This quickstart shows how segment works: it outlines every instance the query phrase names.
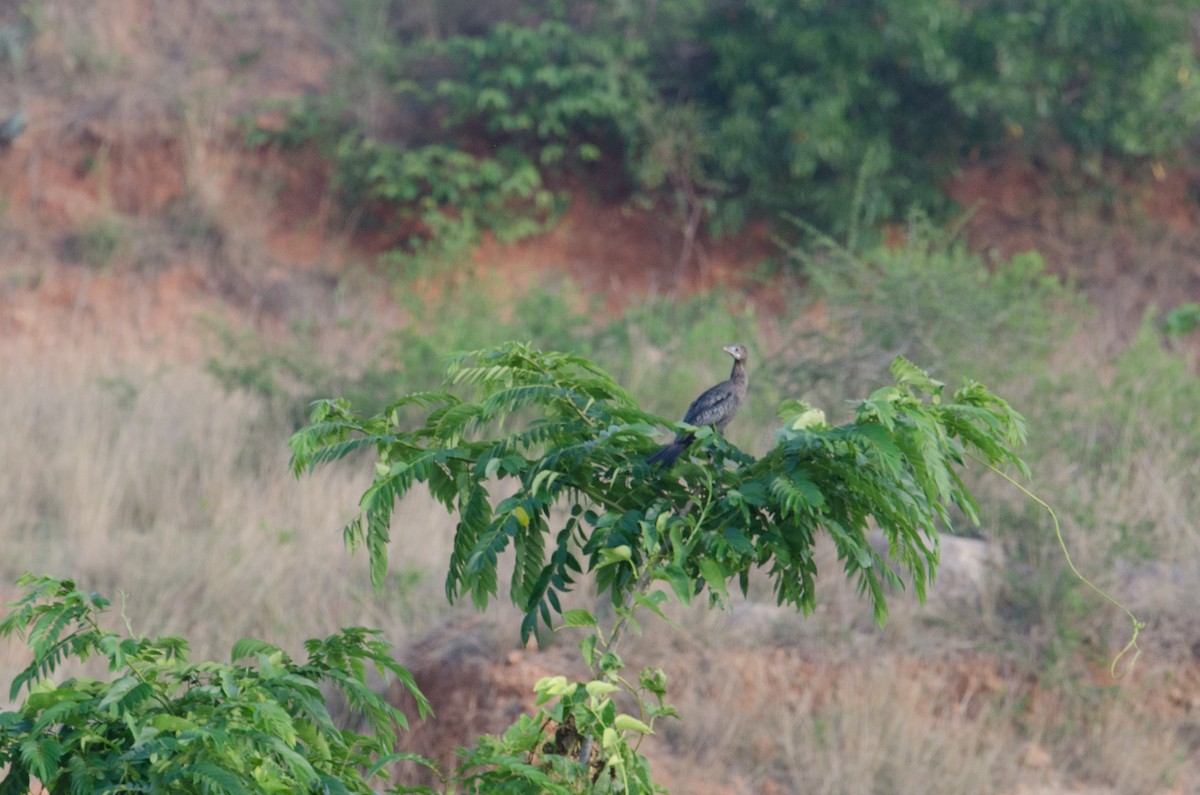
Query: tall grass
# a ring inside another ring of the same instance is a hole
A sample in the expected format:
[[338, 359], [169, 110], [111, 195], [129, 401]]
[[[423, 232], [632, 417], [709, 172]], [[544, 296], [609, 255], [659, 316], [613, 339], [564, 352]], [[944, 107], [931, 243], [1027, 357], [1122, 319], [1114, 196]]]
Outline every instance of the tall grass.
[[[571, 282], [533, 289], [505, 304], [495, 299], [506, 290], [492, 277], [481, 275], [462, 284], [397, 285], [398, 302], [406, 311], [405, 322], [375, 342], [333, 349], [327, 344], [343, 320], [300, 325], [285, 342], [224, 330], [221, 335], [222, 350], [208, 364], [224, 385], [265, 397], [282, 413], [298, 419], [313, 398], [342, 395], [364, 414], [378, 410], [400, 394], [439, 387], [447, 356], [454, 352], [489, 347], [511, 339], [529, 341], [540, 348], [573, 351], [589, 357], [613, 374], [647, 409], [677, 420], [697, 393], [728, 376], [731, 361], [721, 348], [739, 340], [750, 344], [756, 392], [776, 393], [768, 376], [778, 352], [758, 343], [764, 325], [781, 328], [790, 320], [786, 317], [759, 319], [742, 299], [709, 293], [682, 300], [648, 299], [618, 314], [605, 309], [599, 301], [586, 299]], [[750, 420], [729, 431], [746, 446], [767, 443], [768, 433], [756, 419], [767, 420], [775, 411], [762, 394], [751, 393]]]
[[1081, 698], [1076, 691], [1046, 688], [1016, 673], [998, 658], [954, 655], [927, 649], [917, 655], [900, 654], [876, 644], [868, 655], [840, 643], [835, 649], [705, 648], [674, 656], [667, 666], [670, 688], [683, 720], [666, 724], [649, 748], [652, 755], [665, 744], [693, 780], [730, 782], [730, 792], [877, 793], [881, 795], [935, 795], [1085, 792], [1156, 794], [1185, 791], [1200, 771], [1188, 758], [1186, 739], [1176, 733], [1187, 723], [1141, 706], [1165, 681], [1157, 675], [1123, 692], [1093, 690]]
[[[178, 634], [191, 640], [196, 657], [223, 659], [235, 639], [248, 635], [263, 637], [298, 652], [300, 640], [359, 623], [383, 628], [399, 643], [440, 620], [440, 566], [451, 544], [449, 520], [428, 500], [413, 497], [401, 507], [394, 538], [392, 576], [386, 594], [375, 596], [367, 581], [365, 561], [346, 555], [338, 529], [352, 513], [370, 475], [349, 466], [323, 471], [301, 483], [290, 477], [285, 443], [289, 431], [253, 397], [224, 391], [209, 375], [188, 368], [98, 376], [81, 363], [59, 360], [6, 368], [0, 376], [7, 409], [0, 418], [0, 459], [7, 463], [0, 484], [4, 553], [0, 558], [0, 581], [10, 585], [23, 570], [43, 571], [73, 577], [84, 587], [112, 595], [122, 591], [138, 632]], [[16, 660], [5, 656], [0, 678], [10, 682]]]

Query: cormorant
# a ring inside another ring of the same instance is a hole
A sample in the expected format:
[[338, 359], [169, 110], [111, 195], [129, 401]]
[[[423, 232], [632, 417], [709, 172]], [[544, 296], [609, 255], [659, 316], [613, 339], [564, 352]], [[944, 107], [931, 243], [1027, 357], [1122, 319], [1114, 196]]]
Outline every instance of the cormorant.
[[[747, 376], [745, 365], [749, 357], [747, 348], [741, 344], [732, 344], [722, 349], [731, 355], [734, 361], [729, 379], [710, 388], [694, 400], [683, 417], [683, 422], [697, 427], [711, 425], [721, 432], [738, 410], [747, 392]], [[694, 433], [680, 432], [673, 441], [665, 445], [646, 459], [649, 464], [661, 464], [669, 467], [676, 459], [695, 439]]]

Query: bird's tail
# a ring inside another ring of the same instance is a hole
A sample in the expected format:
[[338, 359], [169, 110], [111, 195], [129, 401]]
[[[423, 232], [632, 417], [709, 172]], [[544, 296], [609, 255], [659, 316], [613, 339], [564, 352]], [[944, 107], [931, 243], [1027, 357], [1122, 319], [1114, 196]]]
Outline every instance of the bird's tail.
[[675, 461], [687, 448], [693, 440], [692, 437], [677, 438], [664, 446], [646, 458], [646, 463], [656, 466], [670, 467]]

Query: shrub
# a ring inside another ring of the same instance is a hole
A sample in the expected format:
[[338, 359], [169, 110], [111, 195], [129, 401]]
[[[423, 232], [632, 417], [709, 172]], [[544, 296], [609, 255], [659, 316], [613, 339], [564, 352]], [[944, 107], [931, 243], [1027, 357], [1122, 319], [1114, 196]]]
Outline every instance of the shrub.
[[1162, 156], [1189, 144], [1200, 113], [1200, 93], [1192, 78], [1197, 65], [1187, 33], [1189, 2], [1162, 3], [1151, 0], [1068, 0], [1030, 0], [1016, 4], [991, 2], [966, 15], [955, 35], [954, 54], [961, 67], [960, 81], [950, 89], [958, 113], [981, 124], [982, 144], [995, 143], [1006, 130], [1010, 137], [1030, 137], [1035, 146], [1064, 141], [1085, 155], [1105, 154], [1121, 157]]
[[448, 102], [447, 126], [484, 133], [490, 141], [528, 153], [540, 166], [577, 166], [598, 161], [606, 149], [618, 159], [636, 147], [640, 132], [639, 110], [652, 96], [651, 86], [634, 62], [641, 49], [638, 41], [597, 31], [580, 31], [561, 22], [547, 21], [533, 28], [501, 21], [481, 37], [453, 37], [439, 49], [452, 65], [452, 76], [439, 81], [436, 92]]
[[1190, 76], [1197, 73], [1183, 5], [1129, 0], [959, 4], [928, 0], [871, 0], [853, 3], [798, 3], [764, 0], [733, 6], [715, 3], [700, 29], [700, 39], [712, 52], [708, 70], [697, 70], [697, 93], [712, 118], [712, 173], [734, 184], [733, 203], [722, 209], [737, 218], [764, 213], [795, 212], [835, 230], [856, 191], [856, 174], [866, 172], [865, 210], [868, 220], [899, 217], [913, 204], [935, 209], [944, 205], [936, 184], [945, 169], [973, 151], [996, 149], [1017, 141], [1038, 150], [1065, 142], [1084, 155], [1161, 156], [1187, 145], [1200, 115], [1200, 92]]
[[816, 390], [821, 395], [856, 390], [873, 380], [895, 354], [934, 363], [936, 373], [967, 371], [1025, 393], [1049, 374], [1048, 357], [1067, 341], [1086, 313], [1083, 298], [1047, 272], [1041, 255], [1029, 251], [1005, 259], [974, 254], [954, 230], [940, 230], [922, 213], [912, 215], [902, 240], [887, 245], [843, 246], [824, 236], [789, 251], [828, 308], [829, 325], [810, 356], [796, 357], [778, 370], [779, 377], [793, 380], [800, 391]]
[[[126, 637], [100, 628], [99, 617], [109, 603], [101, 595], [80, 592], [71, 580], [26, 576], [18, 583], [28, 591], [0, 624], [0, 636], [19, 634], [29, 640], [33, 660], [12, 682], [11, 699], [27, 686], [29, 695], [16, 711], [0, 712], [0, 766], [7, 766], [0, 793], [25, 793], [34, 777], [50, 792], [130, 791], [231, 793], [313, 791], [371, 793], [370, 781], [385, 764], [404, 757], [395, 753], [395, 726], [407, 727], [406, 717], [386, 703], [366, 682], [368, 665], [395, 677], [413, 694], [422, 717], [429, 709], [408, 672], [391, 659], [377, 632], [355, 628], [306, 643], [307, 662], [297, 663], [276, 646], [248, 638], [235, 643], [229, 663], [187, 661], [188, 644], [181, 638]], [[336, 728], [325, 706], [321, 686], [338, 688], [365, 718], [370, 734]], [[94, 655], [104, 660], [114, 677], [110, 682], [74, 676], [58, 684], [49, 678], [69, 657], [85, 660]]]

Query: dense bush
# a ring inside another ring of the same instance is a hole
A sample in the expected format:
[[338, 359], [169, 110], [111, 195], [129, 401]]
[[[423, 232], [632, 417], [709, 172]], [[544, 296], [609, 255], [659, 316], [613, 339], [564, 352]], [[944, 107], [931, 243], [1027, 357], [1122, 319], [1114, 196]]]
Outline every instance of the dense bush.
[[966, 155], [1019, 141], [1037, 150], [1063, 141], [1084, 155], [1158, 156], [1187, 144], [1200, 114], [1200, 95], [1189, 77], [1196, 72], [1182, 5], [1132, 0], [947, 3], [936, 0], [868, 0], [850, 3], [793, 3], [782, 0], [759, 0], [710, 14], [700, 29], [711, 60], [708, 68], [697, 72], [697, 91], [714, 119], [714, 172], [739, 188], [733, 194], [753, 212], [803, 211], [822, 223], [839, 220], [855, 192], [856, 174], [862, 168], [866, 181], [865, 206], [872, 218], [895, 217], [916, 201], [928, 207], [937, 203], [936, 177]]
[[[651, 199], [672, 198], [688, 219], [734, 229], [749, 218], [792, 212], [836, 231], [856, 204], [869, 222], [901, 216], [914, 204], [935, 210], [944, 203], [937, 182], [956, 162], [989, 150], [1018, 146], [1037, 151], [1067, 144], [1083, 156], [1160, 157], [1187, 147], [1200, 116], [1200, 91], [1187, 18], [1193, 0], [1164, 4], [1148, 0], [1031, 0], [966, 4], [929, 0], [858, 0], [851, 2], [671, 0], [653, 4], [600, 3], [581, 8], [549, 3], [506, 4], [489, 24], [445, 24], [468, 32], [442, 39], [376, 23], [353, 68], [390, 93], [393, 112], [366, 117], [343, 97], [325, 97], [298, 113], [279, 139], [293, 143], [305, 134], [337, 138], [338, 183], [348, 201], [378, 200], [404, 218], [422, 221], [409, 241], [506, 226], [514, 214], [546, 215], [545, 181], [581, 169], [604, 187], [648, 193]], [[398, 4], [383, 2], [380, 23], [399, 18]], [[359, 0], [346, 5], [349, 12], [382, 4]]]
[[577, 30], [559, 22], [545, 22], [534, 28], [507, 23], [498, 24], [482, 37], [456, 37], [445, 42], [441, 48], [452, 67], [452, 75], [438, 84], [437, 91], [448, 103], [447, 125], [482, 132], [489, 140], [516, 146], [545, 166], [591, 162], [601, 158], [601, 147], [630, 146], [640, 134], [638, 111], [651, 95], [651, 86], [634, 61], [641, 48], [627, 39]]
[[[13, 681], [9, 697], [15, 699], [25, 687], [29, 695], [16, 711], [0, 711], [0, 793], [26, 793], [35, 778], [50, 792], [201, 792], [205, 793], [288, 792], [371, 793], [371, 782], [385, 764], [408, 756], [394, 753], [397, 728], [407, 728], [407, 718], [370, 687], [366, 678], [371, 668], [395, 677], [415, 697], [422, 718], [430, 708], [406, 670], [393, 661], [377, 631], [354, 628], [306, 642], [307, 662], [297, 663], [277, 646], [247, 638], [234, 644], [230, 663], [188, 661], [188, 642], [176, 637], [148, 638], [102, 630], [99, 620], [109, 601], [97, 594], [79, 591], [72, 580], [26, 575], [19, 583], [27, 593], [0, 622], [0, 638], [18, 634], [31, 646], [32, 661]], [[323, 687], [340, 691], [362, 714], [370, 734], [338, 728], [327, 710]], [[106, 661], [111, 680], [72, 677], [58, 683], [50, 677], [70, 659], [86, 660], [93, 656]]]

